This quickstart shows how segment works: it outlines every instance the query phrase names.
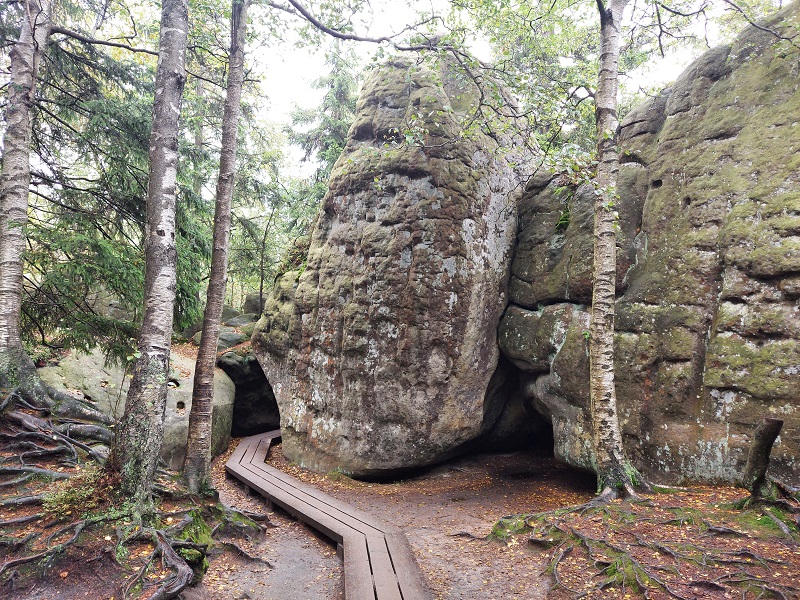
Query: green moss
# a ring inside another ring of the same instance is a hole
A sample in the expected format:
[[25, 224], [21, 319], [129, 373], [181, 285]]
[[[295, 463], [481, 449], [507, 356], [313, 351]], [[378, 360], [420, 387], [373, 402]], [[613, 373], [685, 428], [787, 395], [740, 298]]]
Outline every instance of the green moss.
[[533, 530], [527, 521], [530, 515], [510, 515], [502, 518], [495, 523], [489, 536], [489, 539], [503, 541], [513, 535], [525, 534]]
[[718, 335], [711, 340], [707, 353], [705, 383], [707, 387], [718, 388], [738, 389], [758, 398], [785, 399], [790, 400], [796, 396], [796, 378], [790, 374], [800, 361], [800, 344], [796, 340], [786, 339], [770, 340], [764, 343], [758, 343], [737, 335]]
[[665, 333], [663, 341], [664, 347], [664, 356], [669, 359], [674, 360], [691, 360], [695, 354], [695, 350], [697, 342], [697, 336], [692, 332], [685, 328], [674, 328]]
[[336, 467], [327, 473], [326, 477], [332, 481], [353, 481], [350, 473], [340, 467]]
[[[733, 512], [731, 516], [734, 522], [736, 527], [746, 530], [750, 536], [761, 538], [770, 538], [784, 535], [778, 524], [771, 518], [765, 514], [758, 508], [748, 509]], [[786, 513], [777, 507], [769, 509], [776, 518], [779, 519], [791, 528], [793, 525], [793, 519]]]
[[203, 517], [202, 513], [198, 508], [189, 513], [191, 520], [189, 524], [184, 528], [178, 536], [178, 539], [189, 541], [201, 545], [206, 545], [210, 546], [213, 542], [211, 535], [211, 529]]
[[[212, 532], [210, 527], [203, 517], [201, 510], [197, 509], [190, 512], [191, 522], [177, 535], [178, 539], [189, 541], [195, 544], [209, 548], [213, 545]], [[208, 568], [209, 563], [205, 553], [189, 548], [182, 548], [178, 551], [195, 572], [196, 579], [201, 578]]]

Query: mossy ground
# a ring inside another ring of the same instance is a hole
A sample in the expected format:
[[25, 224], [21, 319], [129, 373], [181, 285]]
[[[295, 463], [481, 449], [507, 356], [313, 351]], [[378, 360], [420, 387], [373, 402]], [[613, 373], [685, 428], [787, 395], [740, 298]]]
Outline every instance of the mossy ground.
[[563, 509], [530, 515], [507, 516], [498, 521], [492, 532], [492, 537], [506, 543], [526, 535], [529, 544], [548, 554], [547, 571], [554, 580], [550, 598], [581, 597], [623, 598], [636, 597], [708, 598], [751, 597], [796, 597], [800, 590], [797, 577], [800, 571], [800, 531], [791, 514], [777, 509], [756, 506], [745, 510], [740, 508], [745, 492], [731, 488], [701, 488], [677, 491], [662, 488], [643, 502], [612, 502], [605, 505]]

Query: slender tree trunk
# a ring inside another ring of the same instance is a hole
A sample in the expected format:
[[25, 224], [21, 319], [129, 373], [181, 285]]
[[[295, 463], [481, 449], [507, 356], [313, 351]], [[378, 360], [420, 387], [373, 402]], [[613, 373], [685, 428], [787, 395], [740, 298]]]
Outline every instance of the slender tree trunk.
[[605, 5], [602, 0], [597, 0], [601, 21], [601, 50], [598, 86], [595, 98], [598, 164], [596, 182], [599, 194], [595, 195], [593, 289], [590, 340], [590, 375], [591, 409], [598, 487], [602, 496], [616, 496], [623, 490], [632, 495], [642, 483], [642, 479], [625, 456], [618, 417], [614, 370], [614, 335], [616, 268], [616, 230], [617, 212], [615, 207], [619, 160], [617, 145], [618, 118], [617, 114], [618, 70], [620, 51], [620, 31], [623, 12], [628, 0], [611, 0]]
[[30, 149], [32, 117], [39, 63], [52, 27], [52, 0], [27, 0], [24, 4], [24, 13], [21, 21], [19, 38], [10, 52], [10, 80], [7, 86], [6, 127], [3, 141], [2, 176], [0, 183], [0, 389], [13, 390], [30, 405], [49, 410], [53, 416], [94, 421], [109, 424], [110, 419], [85, 403], [66, 394], [47, 388], [39, 377], [34, 364], [21, 345], [21, 319], [23, 271], [22, 256], [25, 244], [30, 178]]
[[139, 508], [145, 508], [149, 503], [163, 436], [176, 281], [177, 258], [175, 232], [178, 125], [182, 95], [186, 79], [184, 66], [188, 26], [188, 0], [163, 0], [160, 28], [159, 57], [155, 83], [155, 92], [149, 154], [150, 167], [147, 200], [147, 225], [145, 239], [145, 283], [144, 316], [138, 344], [138, 356], [135, 362], [124, 414], [115, 439], [112, 464], [121, 474], [123, 491]]
[[276, 210], [274, 205], [271, 210], [270, 215], [262, 236], [259, 255], [260, 260], [259, 269], [259, 317], [263, 314], [264, 308], [264, 291], [266, 272], [266, 248], [267, 238], [271, 228], [271, 224]]
[[[205, 141], [204, 134], [203, 122], [201, 117], [195, 126], [194, 139], [195, 150], [198, 157], [201, 155]], [[200, 197], [202, 193], [202, 188], [204, 181], [203, 175], [199, 169], [196, 169], [193, 184], [193, 191], [196, 196]], [[205, 94], [204, 93], [203, 80], [198, 78], [196, 81], [195, 93], [202, 107]]]
[[214, 379], [217, 346], [226, 287], [228, 255], [231, 223], [231, 207], [234, 183], [238, 125], [244, 76], [244, 53], [246, 22], [247, 0], [233, 0], [231, 18], [231, 45], [229, 63], [229, 72], [223, 117], [219, 175], [216, 192], [212, 260], [203, 324], [201, 341], [197, 358], [189, 423], [188, 447], [184, 465], [184, 475], [190, 491], [195, 494], [207, 483], [211, 458], [211, 444]]
[[776, 499], [778, 495], [774, 484], [768, 479], [767, 474], [772, 448], [784, 424], [784, 420], [773, 418], [765, 418], [763, 422], [756, 430], [750, 450], [742, 481], [742, 485], [751, 492], [751, 500], [757, 500], [763, 498]]
[[32, 110], [35, 101], [37, 73], [41, 56], [51, 29], [52, 0], [27, 0], [24, 4], [24, 11], [19, 37], [10, 52], [10, 80], [7, 87], [6, 128], [3, 140], [2, 177], [0, 184], [0, 388], [15, 388], [26, 387], [27, 380], [34, 376], [33, 363], [23, 350], [20, 336], [23, 272], [22, 254], [25, 247], [25, 228], [27, 224], [28, 199], [30, 180], [30, 153]]

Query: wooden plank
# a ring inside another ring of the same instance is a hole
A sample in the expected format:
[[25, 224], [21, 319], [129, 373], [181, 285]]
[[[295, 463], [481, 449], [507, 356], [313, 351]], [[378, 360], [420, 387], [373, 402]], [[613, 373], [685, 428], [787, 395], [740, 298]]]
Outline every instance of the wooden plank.
[[[352, 518], [363, 523], [373, 529], [384, 531], [397, 528], [387, 525], [373, 516], [326, 494], [320, 490], [266, 464], [265, 459], [269, 450], [260, 448], [256, 451], [247, 454], [244, 460], [259, 470], [265, 471], [264, 476], [269, 476], [284, 482], [296, 489], [309, 495]], [[272, 438], [280, 437], [280, 429], [265, 434], [261, 434], [260, 438], [268, 436]], [[369, 533], [369, 529], [362, 532]]]
[[376, 594], [377, 600], [402, 600], [397, 578], [391, 561], [385, 539], [383, 535], [376, 536], [372, 535], [367, 535], [367, 546]]
[[226, 463], [226, 469], [231, 465], [239, 464], [244, 460], [248, 462], [251, 460], [250, 457], [255, 451], [255, 446], [264, 438], [269, 439], [272, 444], [275, 439], [280, 439], [281, 435], [280, 430], [274, 430], [258, 436], [251, 436], [240, 441], [233, 453]]
[[404, 600], [432, 600], [432, 596], [422, 574], [407, 538], [400, 530], [384, 534], [387, 546]]
[[308, 486], [289, 476], [281, 478], [273, 477], [277, 470], [271, 467], [266, 468], [262, 465], [242, 465], [268, 482], [269, 480], [275, 487], [297, 498], [299, 506], [306, 504], [315, 508], [336, 518], [349, 527], [364, 534], [379, 534], [383, 532], [374, 525], [380, 526], [373, 517], [368, 523], [347, 513], [339, 509], [340, 502], [331, 503], [326, 500], [334, 500], [320, 491]]
[[254, 477], [270, 486], [265, 492], [266, 495], [273, 495], [280, 490], [282, 501], [290, 505], [295, 509], [292, 513], [304, 511], [306, 506], [314, 509], [322, 514], [326, 514], [342, 523], [336, 530], [340, 532], [351, 530], [372, 534], [381, 534], [380, 531], [368, 525], [356, 520], [320, 501], [315, 497], [295, 488], [286, 482], [271, 478], [269, 473], [265, 473], [258, 469], [254, 469], [253, 465], [239, 465], [239, 469], [248, 469]]
[[[290, 486], [299, 493], [304, 493], [316, 500], [318, 506], [323, 504], [341, 513], [353, 522], [353, 526], [363, 533], [369, 533], [373, 530], [382, 531], [393, 528], [375, 517], [335, 498], [275, 468], [265, 464], [259, 464], [255, 467], [267, 476]], [[358, 526], [356, 522], [363, 524]]]
[[375, 600], [375, 594], [367, 547], [366, 539], [363, 535], [351, 533], [344, 540], [344, 568], [345, 600]]
[[285, 510], [290, 514], [307, 523], [336, 542], [341, 542], [344, 536], [352, 532], [351, 528], [334, 517], [312, 506], [299, 502], [297, 498], [284, 490], [276, 487], [269, 481], [264, 479], [257, 474], [247, 470], [244, 465], [239, 465], [233, 471], [236, 476]]
[[234, 451], [231, 456], [226, 463], [226, 465], [239, 464], [243, 455], [248, 448], [251, 442], [250, 438], [246, 438], [241, 440]]
[[249, 443], [245, 451], [240, 460], [240, 464], [251, 464], [253, 456], [257, 450], [261, 442], [261, 436], [252, 439], [252, 441], [248, 440]]
[[272, 438], [263, 435], [259, 440], [254, 453], [250, 458], [249, 464], [254, 465], [260, 465], [265, 463], [272, 443]]
[[226, 463], [226, 471], [288, 512], [334, 540], [344, 548], [346, 600], [411, 600], [431, 600], [431, 595], [408, 542], [401, 530], [338, 500], [270, 466], [265, 463], [272, 441], [281, 435], [278, 430], [243, 440]]

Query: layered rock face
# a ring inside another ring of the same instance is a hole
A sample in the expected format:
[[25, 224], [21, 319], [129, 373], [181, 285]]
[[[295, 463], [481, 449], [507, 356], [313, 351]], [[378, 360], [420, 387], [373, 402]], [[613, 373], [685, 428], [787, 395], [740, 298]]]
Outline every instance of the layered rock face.
[[253, 336], [253, 349], [274, 390], [280, 410], [285, 455], [304, 466], [323, 471], [338, 468], [358, 476], [378, 476], [439, 461], [485, 431], [500, 418], [504, 401], [486, 393], [501, 386], [491, 381], [499, 358], [495, 330], [507, 301], [506, 290], [522, 179], [512, 165], [527, 162], [519, 144], [501, 134], [462, 129], [476, 104], [476, 93], [468, 79], [445, 65], [435, 70], [399, 59], [377, 70], [365, 84], [348, 144], [334, 170], [321, 215], [314, 230], [304, 271], [288, 273], [278, 281]]
[[[638, 463], [655, 479], [735, 480], [746, 458], [752, 433], [766, 415], [785, 419], [784, 429], [774, 449], [772, 463], [777, 472], [795, 483], [800, 481], [800, 177], [800, 53], [787, 41], [751, 26], [731, 45], [711, 50], [692, 65], [672, 87], [628, 115], [622, 126], [623, 165], [621, 169], [617, 325], [617, 384], [625, 441]], [[573, 464], [589, 467], [587, 328], [591, 280], [591, 189], [564, 190], [559, 181], [542, 178], [531, 183], [521, 206], [521, 231], [510, 284], [510, 306], [500, 327], [500, 344], [507, 356], [523, 371], [523, 390], [553, 422], [557, 456]], [[777, 14], [766, 27], [791, 35], [797, 31], [800, 9], [796, 4]]]

